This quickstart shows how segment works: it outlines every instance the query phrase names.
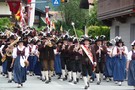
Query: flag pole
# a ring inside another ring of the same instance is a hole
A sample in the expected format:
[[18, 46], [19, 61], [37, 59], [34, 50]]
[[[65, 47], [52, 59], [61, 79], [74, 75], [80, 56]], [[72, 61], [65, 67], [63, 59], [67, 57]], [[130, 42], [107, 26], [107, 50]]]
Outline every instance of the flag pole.
[[79, 43], [79, 39], [75, 28], [75, 23], [73, 21], [71, 24], [73, 28], [75, 35], [77, 39], [78, 44]]

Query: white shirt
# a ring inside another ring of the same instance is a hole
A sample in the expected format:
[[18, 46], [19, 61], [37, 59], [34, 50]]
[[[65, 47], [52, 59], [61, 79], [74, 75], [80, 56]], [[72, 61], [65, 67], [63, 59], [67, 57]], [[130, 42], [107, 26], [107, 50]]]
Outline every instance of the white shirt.
[[2, 45], [0, 48], [0, 52], [1, 52], [5, 45]]
[[29, 49], [24, 46], [21, 48], [18, 46], [19, 47], [15, 47], [13, 50], [13, 51], [12, 55], [14, 59], [15, 58], [17, 57], [17, 48], [21, 51], [23, 51], [25, 47], [25, 55], [27, 59], [29, 55]]
[[135, 53], [135, 49], [134, 51], [131, 51], [128, 53], [128, 59], [126, 60], [131, 61], [132, 60], [132, 56], [133, 52]]
[[[118, 47], [116, 45], [113, 50], [113, 56], [116, 56], [117, 55], [117, 51]], [[127, 56], [128, 54], [128, 48], [125, 46], [121, 47], [124, 48], [124, 52]]]
[[28, 53], [32, 53], [37, 54], [38, 52], [38, 50], [37, 45], [32, 45], [34, 46], [29, 45], [28, 47], [29, 51], [31, 47], [31, 52]]

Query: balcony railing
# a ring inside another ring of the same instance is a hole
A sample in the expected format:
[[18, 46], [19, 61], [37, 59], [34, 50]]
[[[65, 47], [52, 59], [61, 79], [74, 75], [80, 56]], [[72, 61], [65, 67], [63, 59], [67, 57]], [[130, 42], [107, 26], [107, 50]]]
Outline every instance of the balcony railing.
[[135, 6], [135, 0], [99, 0], [98, 3], [98, 17], [102, 17], [107, 15], [111, 15], [122, 12], [130, 10], [133, 10]]

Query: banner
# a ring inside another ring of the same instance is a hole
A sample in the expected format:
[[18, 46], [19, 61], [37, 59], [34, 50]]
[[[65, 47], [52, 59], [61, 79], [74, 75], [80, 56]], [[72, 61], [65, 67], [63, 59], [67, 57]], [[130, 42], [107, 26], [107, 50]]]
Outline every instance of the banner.
[[11, 12], [14, 14], [16, 14], [18, 12], [20, 5], [20, 1], [7, 1], [8, 4]]
[[31, 0], [27, 0], [27, 4], [31, 4]]
[[50, 25], [49, 12], [49, 6], [46, 6], [45, 9], [46, 15], [45, 20], [47, 25]]

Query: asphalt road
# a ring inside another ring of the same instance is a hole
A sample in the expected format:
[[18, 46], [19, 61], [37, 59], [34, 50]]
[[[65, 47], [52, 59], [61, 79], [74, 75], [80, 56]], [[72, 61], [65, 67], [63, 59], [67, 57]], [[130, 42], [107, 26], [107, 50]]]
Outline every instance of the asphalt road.
[[[36, 77], [38, 76], [28, 76], [28, 80], [24, 84], [23, 88], [17, 88], [17, 84], [13, 83], [7, 83], [8, 80], [6, 80], [8, 79], [0, 75], [0, 90], [84, 90], [84, 84], [82, 80], [79, 80], [81, 81], [77, 84], [76, 85], [72, 83], [70, 83], [67, 81], [65, 81], [59, 80], [55, 77], [52, 78], [52, 82], [48, 84], [45, 84], [45, 82], [43, 82]], [[90, 88], [87, 90], [134, 90], [134, 88], [133, 87], [127, 86], [127, 82], [125, 82], [127, 81], [123, 82], [122, 86], [119, 86], [112, 81], [110, 82], [102, 81], [101, 85], [96, 85], [96, 82], [90, 84]]]

